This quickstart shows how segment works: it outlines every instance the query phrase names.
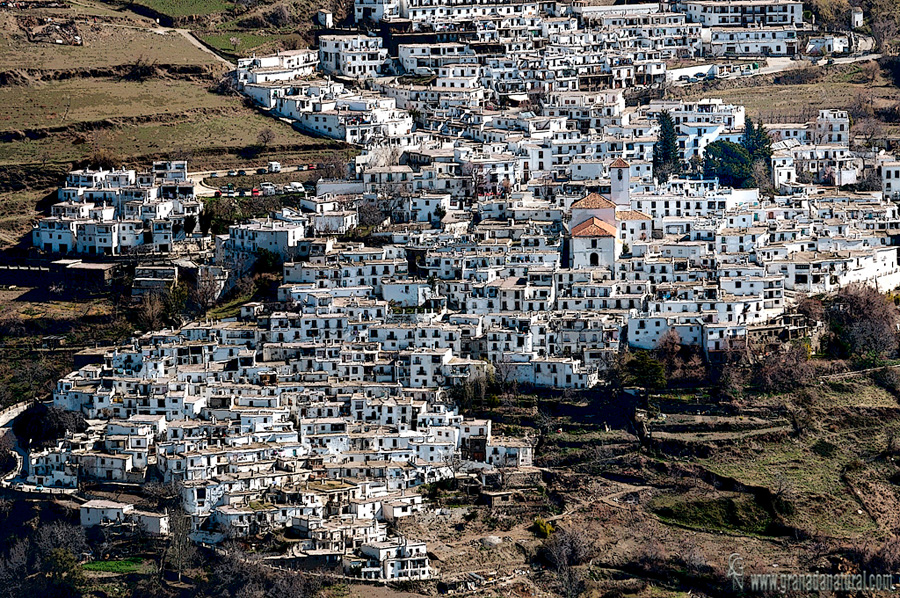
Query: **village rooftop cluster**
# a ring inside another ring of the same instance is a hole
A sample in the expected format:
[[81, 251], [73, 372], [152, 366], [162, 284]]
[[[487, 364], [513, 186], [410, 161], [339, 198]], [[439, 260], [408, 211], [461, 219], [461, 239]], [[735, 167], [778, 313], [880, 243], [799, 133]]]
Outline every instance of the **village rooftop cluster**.
[[[327, 33], [317, 48], [240, 60], [234, 83], [258, 104], [304, 131], [359, 145], [344, 178], [318, 180], [315, 191], [297, 195], [298, 206], [230, 225], [226, 234], [203, 235], [196, 223], [205, 208], [183, 162], [155, 163], [151, 172], [79, 170], [70, 174], [51, 213], [34, 229], [34, 244], [45, 252], [89, 257], [135, 255], [139, 246], [170, 263], [137, 266], [135, 297], [166, 291], [186, 270], [198, 281], [214, 280], [216, 297], [229, 292], [265, 254], [283, 262], [276, 303], [246, 303], [237, 318], [197, 320], [175, 329], [139, 332], [127, 345], [81, 354], [78, 369], [58, 381], [53, 404], [86, 415], [91, 427], [27, 458], [28, 482], [71, 489], [84, 479], [144, 484], [151, 470], [177, 487], [195, 539], [212, 542], [290, 528], [302, 539], [290, 555], [310, 566], [340, 567], [347, 575], [378, 579], [423, 579], [433, 575], [424, 543], [387, 532], [387, 525], [426, 508], [417, 486], [463, 476], [488, 493], [532, 472], [534, 438], [494, 435], [490, 421], [465, 419], [454, 404], [461, 394], [482, 392], [488, 381], [551, 389], [592, 389], [624, 348], [653, 349], [671, 333], [711, 363], [751, 345], [796, 334], [792, 307], [802, 294], [829, 293], [856, 281], [891, 290], [900, 284], [898, 257], [900, 165], [892, 156], [851, 147], [850, 117], [841, 110], [823, 110], [805, 123], [766, 125], [773, 147], [766, 188], [731, 188], [715, 176], [662, 176], [652, 168], [663, 114], [676, 123], [678, 159], [687, 171], [715, 141], [741, 142], [748, 124], [744, 108], [717, 100], [657, 101], [627, 108], [625, 90], [676, 83], [684, 76], [732, 76], [755, 67], [722, 59], [675, 73], [665, 67], [670, 58], [785, 56], [844, 52], [853, 39], [820, 35], [803, 22], [802, 3], [791, 0], [685, 0], [668, 4], [606, 7], [565, 3], [356, 0], [359, 22], [380, 21], [389, 35]], [[152, 533], [166, 533], [167, 515], [141, 512], [126, 504], [92, 501], [82, 506], [83, 523], [129, 522]], [[882, 191], [846, 191], [875, 170]], [[347, 236], [366, 228], [365, 241]]]

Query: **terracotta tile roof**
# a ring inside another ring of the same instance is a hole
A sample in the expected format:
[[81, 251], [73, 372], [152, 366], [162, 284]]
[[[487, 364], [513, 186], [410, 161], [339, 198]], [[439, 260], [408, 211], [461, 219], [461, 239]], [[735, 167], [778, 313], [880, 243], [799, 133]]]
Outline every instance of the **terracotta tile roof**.
[[630, 168], [630, 165], [625, 161], [621, 158], [617, 158], [614, 162], [611, 163], [610, 168]]
[[624, 210], [616, 213], [616, 218], [621, 221], [638, 220], [653, 220], [650, 216], [639, 211], [629, 210]]
[[574, 227], [571, 231], [572, 237], [615, 237], [617, 232], [615, 227], [595, 217], [593, 217]]
[[577, 201], [572, 205], [572, 209], [615, 209], [615, 204], [598, 193], [592, 193]]

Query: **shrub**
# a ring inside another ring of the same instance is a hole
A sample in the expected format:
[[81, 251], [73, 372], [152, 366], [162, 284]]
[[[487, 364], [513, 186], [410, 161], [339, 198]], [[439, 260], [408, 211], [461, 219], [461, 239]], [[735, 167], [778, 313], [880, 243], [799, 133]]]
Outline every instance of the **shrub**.
[[538, 537], [544, 538], [548, 538], [554, 533], [555, 529], [551, 523], [540, 517], [536, 517], [532, 528], [534, 532]]
[[870, 375], [876, 384], [885, 390], [896, 396], [900, 396], [900, 372], [896, 368], [886, 367], [875, 371]]

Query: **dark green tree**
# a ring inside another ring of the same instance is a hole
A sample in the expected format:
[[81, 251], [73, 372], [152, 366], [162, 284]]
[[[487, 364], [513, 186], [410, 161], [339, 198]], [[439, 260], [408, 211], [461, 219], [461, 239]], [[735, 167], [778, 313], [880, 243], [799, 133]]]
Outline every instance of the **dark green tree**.
[[280, 255], [276, 253], [260, 247], [257, 252], [254, 266], [256, 273], [276, 273], [280, 272], [283, 264], [283, 261]]
[[668, 111], [663, 111], [659, 116], [658, 120], [660, 127], [659, 137], [653, 148], [653, 170], [654, 174], [660, 182], [666, 182], [671, 176], [682, 172], [682, 165], [678, 143], [678, 136], [673, 119]]
[[84, 573], [75, 556], [69, 551], [63, 548], [56, 548], [51, 551], [44, 564], [46, 571], [46, 585], [47, 595], [62, 597], [77, 597], [82, 595], [78, 587], [85, 583]]
[[663, 363], [655, 359], [646, 351], [638, 351], [634, 355], [625, 365], [625, 378], [626, 384], [643, 388], [648, 391], [661, 389], [665, 387], [667, 383], [665, 369]]
[[184, 218], [184, 230], [187, 235], [193, 234], [197, 226], [198, 221], [196, 215], [189, 215]]
[[761, 122], [755, 125], [750, 117], [746, 118], [745, 130], [740, 144], [747, 150], [752, 162], [763, 160], [769, 165], [772, 154], [771, 140], [764, 126]]
[[201, 212], [199, 218], [199, 224], [201, 233], [204, 237], [210, 232], [213, 216], [211, 212], [206, 210]]
[[727, 141], [717, 141], [708, 145], [705, 151], [703, 169], [705, 178], [718, 177], [720, 184], [728, 187], [741, 188], [753, 185], [752, 168], [752, 162], [749, 152], [741, 145]]

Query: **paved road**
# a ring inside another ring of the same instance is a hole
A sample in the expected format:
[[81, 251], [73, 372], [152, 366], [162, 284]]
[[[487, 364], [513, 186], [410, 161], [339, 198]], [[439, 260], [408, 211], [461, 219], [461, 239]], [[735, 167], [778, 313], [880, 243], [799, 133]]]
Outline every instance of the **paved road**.
[[[12, 434], [12, 421], [29, 406], [29, 402], [23, 402], [6, 409], [0, 412], [0, 428], [4, 428], [4, 433], [8, 434]], [[24, 460], [27, 459], [27, 453], [18, 445], [18, 439], [15, 439], [14, 448], [17, 464], [16, 469], [3, 477], [3, 484], [6, 485], [13, 479], [21, 475], [24, 467]]]

